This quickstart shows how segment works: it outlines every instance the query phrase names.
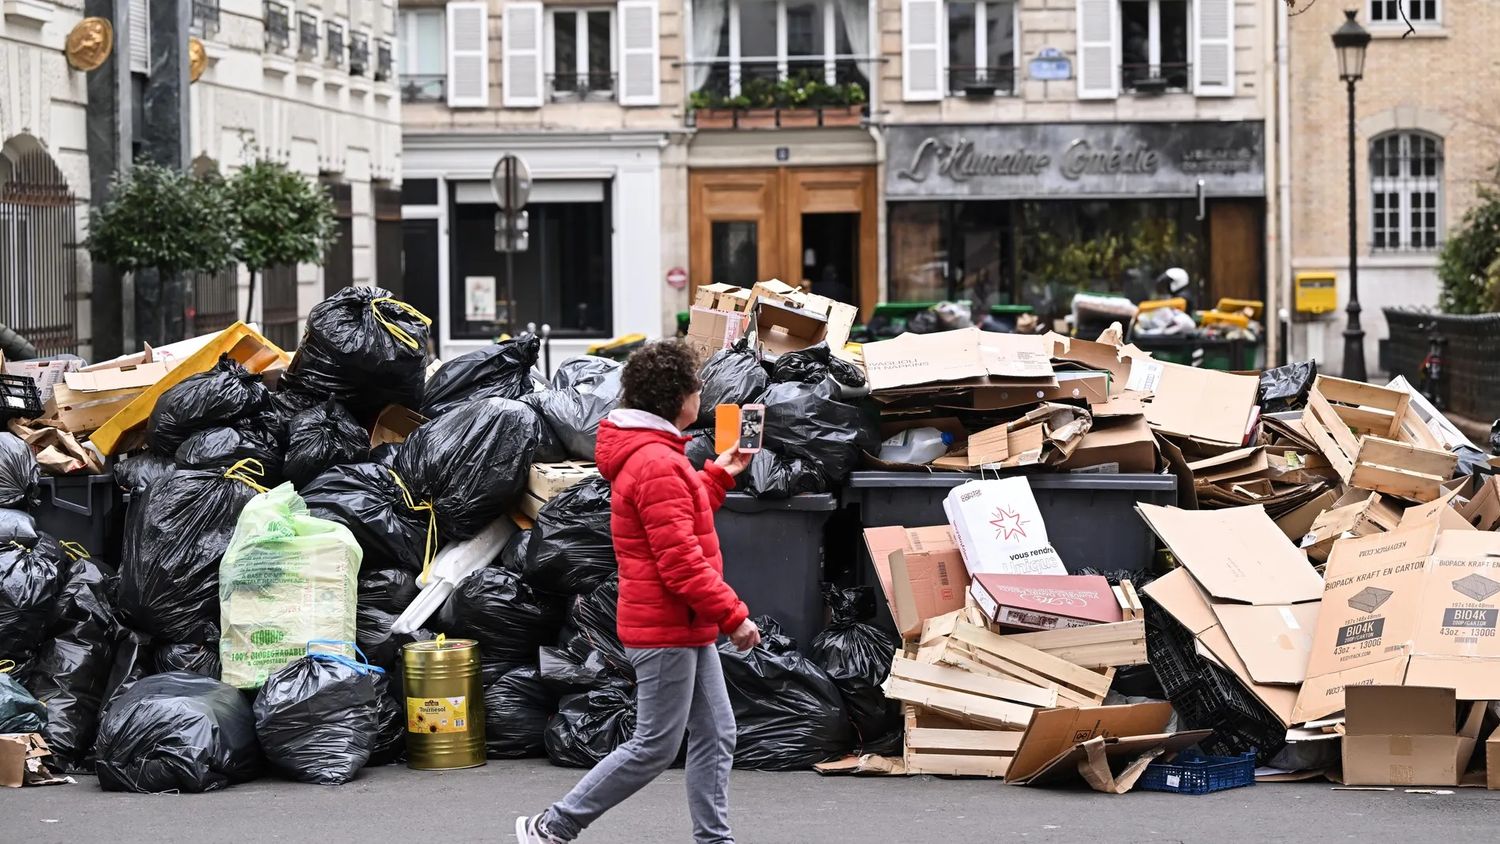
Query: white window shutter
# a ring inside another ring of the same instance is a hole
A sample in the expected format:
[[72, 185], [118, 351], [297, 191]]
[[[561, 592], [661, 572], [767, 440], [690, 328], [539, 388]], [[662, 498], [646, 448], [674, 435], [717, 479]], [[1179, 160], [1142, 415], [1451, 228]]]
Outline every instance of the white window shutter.
[[1234, 44], [1234, 0], [1198, 0], [1195, 18], [1197, 27], [1193, 69], [1195, 95], [1202, 97], [1222, 97], [1233, 96], [1235, 87]]
[[503, 73], [502, 88], [503, 104], [508, 107], [542, 107], [544, 98], [543, 49], [544, 12], [541, 2], [526, 0], [523, 2], [508, 2], [504, 9], [502, 41]]
[[489, 106], [488, 49], [488, 23], [487, 2], [448, 2], [446, 9], [448, 60], [447, 101], [451, 108], [483, 108]]
[[129, 68], [132, 73], [149, 74], [150, 64], [149, 31], [149, 13], [147, 0], [130, 0], [128, 7]]
[[1118, 0], [1077, 0], [1077, 66], [1077, 94], [1079, 99], [1115, 99], [1119, 93], [1119, 74], [1120, 36]]
[[659, 16], [657, 0], [620, 0], [617, 7], [618, 33], [619, 103], [626, 106], [654, 106], [660, 103], [659, 69], [660, 65], [658, 27]]
[[944, 6], [942, 0], [902, 0], [902, 92], [904, 101], [939, 101], [944, 97], [942, 36]]

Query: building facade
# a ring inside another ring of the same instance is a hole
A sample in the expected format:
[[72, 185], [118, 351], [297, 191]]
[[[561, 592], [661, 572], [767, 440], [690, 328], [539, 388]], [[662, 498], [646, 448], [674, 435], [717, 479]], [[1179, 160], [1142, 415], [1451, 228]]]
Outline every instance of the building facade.
[[[1496, 39], [1500, 39], [1500, 9], [1478, 0], [1407, 0], [1400, 11], [1392, 0], [1370, 0], [1358, 5], [1358, 21], [1372, 33], [1362, 79], [1356, 87], [1355, 163], [1358, 270], [1367, 367], [1379, 372], [1379, 341], [1388, 334], [1381, 309], [1388, 306], [1436, 306], [1440, 290], [1436, 270], [1443, 239], [1475, 201], [1479, 184], [1494, 182], [1493, 168], [1500, 163], [1500, 123], [1494, 104], [1500, 71], [1494, 60]], [[1332, 273], [1336, 279], [1338, 310], [1328, 315], [1297, 314], [1291, 337], [1292, 356], [1319, 358], [1332, 373], [1342, 368], [1349, 263], [1346, 92], [1329, 36], [1344, 20], [1343, 5], [1316, 4], [1288, 22], [1290, 102], [1286, 111], [1292, 180], [1286, 229], [1292, 246], [1287, 274]], [[1401, 10], [1415, 30], [1407, 36]]]

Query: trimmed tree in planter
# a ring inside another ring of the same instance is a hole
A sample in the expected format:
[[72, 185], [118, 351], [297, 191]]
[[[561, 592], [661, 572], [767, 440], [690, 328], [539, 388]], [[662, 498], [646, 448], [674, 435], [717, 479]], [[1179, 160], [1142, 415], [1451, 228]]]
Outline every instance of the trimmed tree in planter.
[[229, 192], [235, 206], [238, 225], [235, 255], [250, 271], [246, 321], [252, 317], [257, 278], [268, 268], [305, 263], [320, 264], [337, 236], [332, 200], [322, 188], [284, 165], [267, 159], [258, 159], [238, 171], [229, 183]]
[[1473, 314], [1500, 311], [1500, 180], [1480, 187], [1478, 202], [1465, 215], [1461, 224], [1446, 241], [1441, 251], [1438, 272], [1442, 287], [1440, 304], [1443, 311], [1452, 314]]
[[[171, 341], [180, 332], [183, 302], [174, 300], [182, 285], [182, 272], [216, 272], [234, 263], [235, 216], [223, 181], [215, 176], [197, 179], [178, 170], [143, 160], [114, 178], [109, 201], [92, 214], [86, 246], [93, 259], [125, 272], [137, 273], [137, 335], [149, 342]], [[173, 292], [156, 307], [151, 304], [156, 300], [139, 271], [156, 269], [161, 289]]]

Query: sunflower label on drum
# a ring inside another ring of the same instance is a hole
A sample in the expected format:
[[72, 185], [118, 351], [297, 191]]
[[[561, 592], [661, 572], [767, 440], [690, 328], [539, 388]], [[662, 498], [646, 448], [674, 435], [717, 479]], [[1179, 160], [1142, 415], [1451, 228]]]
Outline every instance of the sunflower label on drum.
[[467, 699], [464, 695], [455, 697], [431, 697], [425, 698], [409, 697], [407, 701], [408, 717], [408, 732], [417, 733], [455, 733], [464, 732], [469, 726]]

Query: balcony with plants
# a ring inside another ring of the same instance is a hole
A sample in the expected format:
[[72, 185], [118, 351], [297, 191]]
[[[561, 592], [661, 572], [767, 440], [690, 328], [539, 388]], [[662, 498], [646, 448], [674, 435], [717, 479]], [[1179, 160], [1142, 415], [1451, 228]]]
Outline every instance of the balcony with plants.
[[707, 86], [692, 93], [689, 98], [690, 121], [697, 129], [761, 129], [839, 127], [859, 126], [864, 119], [867, 96], [864, 86], [858, 81], [826, 82], [805, 71], [782, 79], [764, 76], [754, 77], [735, 86], [737, 94], [723, 87]]

